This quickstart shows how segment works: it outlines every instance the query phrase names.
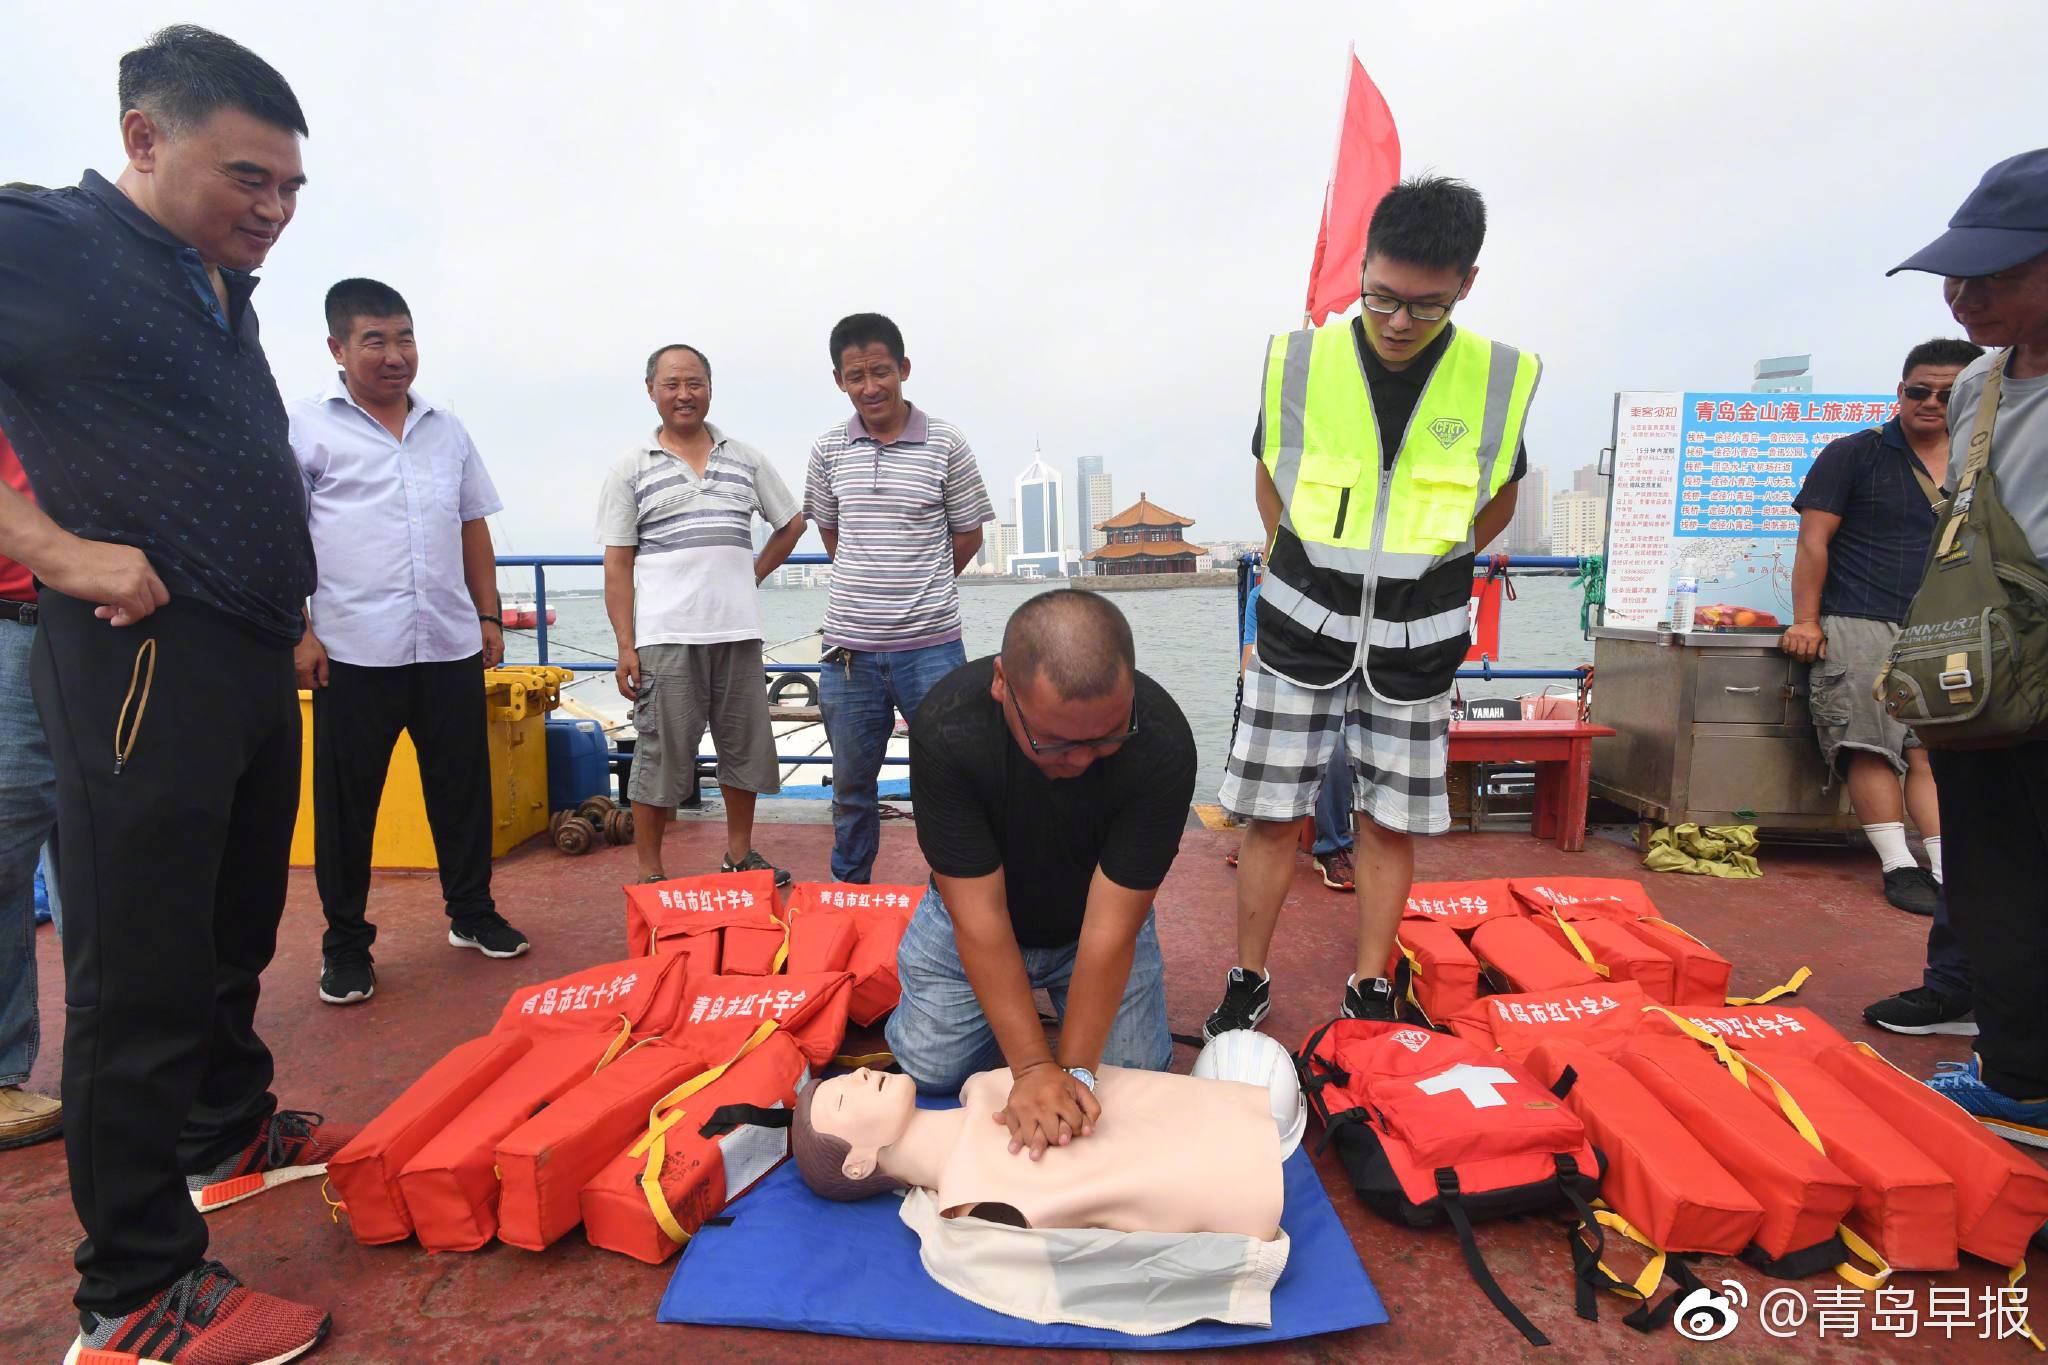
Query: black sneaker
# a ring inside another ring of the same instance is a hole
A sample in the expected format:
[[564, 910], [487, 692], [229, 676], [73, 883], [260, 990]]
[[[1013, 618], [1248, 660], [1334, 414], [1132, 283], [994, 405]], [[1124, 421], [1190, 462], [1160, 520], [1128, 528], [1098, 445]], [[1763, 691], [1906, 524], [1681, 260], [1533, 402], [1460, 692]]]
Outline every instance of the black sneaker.
[[1270, 1010], [1269, 985], [1270, 977], [1267, 973], [1253, 974], [1240, 967], [1233, 967], [1227, 974], [1226, 992], [1223, 1001], [1203, 1025], [1203, 1038], [1212, 1039], [1228, 1031], [1254, 1029]]
[[516, 958], [526, 953], [530, 946], [528, 938], [493, 911], [477, 918], [456, 923], [451, 926], [448, 937], [451, 946], [475, 948], [488, 957], [500, 959]]
[[1347, 1019], [1398, 1022], [1397, 1003], [1390, 983], [1384, 977], [1360, 981], [1354, 978], [1347, 985], [1340, 1016]]
[[1971, 1007], [1951, 1002], [1925, 986], [1907, 990], [1866, 1007], [1862, 1016], [1871, 1024], [1899, 1034], [1975, 1036], [1979, 1032]]
[[1915, 866], [1895, 869], [1882, 874], [1886, 900], [1896, 908], [1916, 915], [1929, 916], [1934, 914], [1940, 893], [1940, 885], [1926, 869]]
[[771, 871], [774, 875], [774, 884], [779, 888], [790, 886], [792, 879], [791, 873], [770, 863], [756, 850], [750, 849], [745, 857], [735, 865], [729, 855], [722, 857], [720, 871], [724, 873], [763, 870]]
[[375, 994], [375, 975], [373, 961], [368, 953], [348, 953], [325, 958], [319, 984], [319, 997], [323, 1002], [333, 1005], [348, 1005], [366, 1000]]

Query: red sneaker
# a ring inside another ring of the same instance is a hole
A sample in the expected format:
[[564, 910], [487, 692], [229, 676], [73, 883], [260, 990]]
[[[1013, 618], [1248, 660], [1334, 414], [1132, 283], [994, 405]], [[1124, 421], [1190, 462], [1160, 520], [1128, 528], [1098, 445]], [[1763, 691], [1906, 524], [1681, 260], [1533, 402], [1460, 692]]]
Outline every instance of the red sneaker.
[[331, 1317], [320, 1309], [249, 1290], [219, 1262], [207, 1261], [192, 1270], [136, 1310], [117, 1318], [83, 1313], [80, 1333], [65, 1356], [65, 1365], [277, 1365], [300, 1358], [318, 1346], [331, 1328]]
[[329, 1124], [317, 1113], [281, 1110], [271, 1114], [250, 1145], [209, 1172], [186, 1177], [193, 1204], [203, 1213], [210, 1213], [284, 1183], [326, 1173], [328, 1159], [356, 1135], [357, 1127]]
[[1327, 855], [1317, 855], [1315, 859], [1325, 886], [1333, 890], [1349, 893], [1355, 892], [1355, 872], [1352, 852], [1348, 849], [1340, 848]]

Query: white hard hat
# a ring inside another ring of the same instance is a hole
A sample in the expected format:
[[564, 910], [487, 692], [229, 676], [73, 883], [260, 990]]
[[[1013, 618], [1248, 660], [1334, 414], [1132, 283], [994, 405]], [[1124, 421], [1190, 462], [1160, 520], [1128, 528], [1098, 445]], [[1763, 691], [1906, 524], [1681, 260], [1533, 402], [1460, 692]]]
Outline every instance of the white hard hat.
[[1283, 1159], [1293, 1154], [1300, 1142], [1306, 1125], [1306, 1105], [1291, 1056], [1282, 1044], [1266, 1034], [1252, 1030], [1240, 1029], [1223, 1032], [1209, 1041], [1195, 1060], [1191, 1074], [1196, 1077], [1247, 1083], [1266, 1089], [1280, 1139]]

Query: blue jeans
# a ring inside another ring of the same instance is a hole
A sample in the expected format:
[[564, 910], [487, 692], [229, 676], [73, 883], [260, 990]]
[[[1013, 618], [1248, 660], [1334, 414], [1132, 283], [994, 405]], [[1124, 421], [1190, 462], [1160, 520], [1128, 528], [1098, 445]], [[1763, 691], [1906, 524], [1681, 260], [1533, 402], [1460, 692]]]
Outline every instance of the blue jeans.
[[835, 882], [869, 883], [879, 845], [877, 780], [898, 711], [908, 723], [932, 686], [966, 661], [963, 643], [958, 640], [917, 649], [891, 652], [849, 652], [846, 662], [825, 661], [821, 670], [820, 707], [832, 757], [834, 844], [831, 866]]
[[[935, 888], [929, 886], [899, 946], [898, 964], [902, 998], [885, 1025], [885, 1037], [900, 1069], [925, 1093], [953, 1095], [972, 1074], [1004, 1065], [1000, 1047], [959, 959], [951, 919]], [[1163, 964], [1152, 913], [1139, 931], [1123, 997], [1103, 1049], [1102, 1063], [1134, 1069], [1166, 1070], [1171, 1061], [1173, 1045], [1167, 1022]], [[1063, 1020], [1077, 944], [1046, 948], [1020, 948], [1031, 987], [1047, 989], [1057, 1015]]]
[[1352, 783], [1349, 761], [1344, 745], [1340, 742], [1334, 749], [1318, 792], [1315, 810], [1316, 831], [1313, 852], [1316, 857], [1326, 856], [1340, 849], [1350, 849], [1354, 843], [1354, 823], [1352, 807]]
[[0, 619], [0, 1087], [24, 1084], [33, 1068], [40, 1044], [33, 880], [43, 844], [53, 826], [55, 814], [54, 774], [46, 740], [30, 689], [29, 658], [37, 627]]

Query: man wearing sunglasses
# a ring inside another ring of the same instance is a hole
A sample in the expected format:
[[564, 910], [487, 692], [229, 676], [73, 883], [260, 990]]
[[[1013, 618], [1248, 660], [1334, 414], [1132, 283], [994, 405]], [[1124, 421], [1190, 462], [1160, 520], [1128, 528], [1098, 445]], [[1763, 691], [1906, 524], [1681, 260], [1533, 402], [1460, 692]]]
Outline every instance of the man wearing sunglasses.
[[[887, 1025], [887, 1041], [901, 1069], [929, 1093], [952, 1093], [972, 1073], [1006, 1064], [1015, 1080], [1003, 1114], [1015, 1150], [1043, 1151], [1088, 1135], [1098, 1115], [1093, 1072], [1100, 1065], [1161, 1070], [1171, 1061], [1162, 964], [1151, 904], [1178, 850], [1194, 786], [1197, 751], [1186, 718], [1164, 689], [1136, 669], [1131, 629], [1121, 612], [1101, 594], [1065, 588], [1037, 595], [1011, 615], [1000, 655], [963, 664], [932, 687], [910, 723], [911, 788], [918, 838], [933, 877], [898, 950], [901, 998]], [[1045, 989], [1061, 1022], [1056, 1047], [1048, 1043], [1032, 996]]]
[[[1931, 916], [1937, 904], [1941, 871], [1940, 825], [1931, 769], [1920, 743], [1871, 694], [1876, 675], [1887, 661], [1919, 582], [1935, 525], [1934, 507], [1948, 463], [1948, 403], [1957, 377], [1983, 350], [1961, 339], [1933, 339], [1914, 347], [1904, 359], [1896, 418], [1830, 443], [1816, 459], [1792, 505], [1801, 515], [1793, 575], [1794, 623], [1780, 640], [1784, 651], [1810, 664], [1809, 707], [1828, 772], [1846, 781], [1852, 807], [1880, 860], [1885, 897], [1895, 908]], [[1925, 840], [1932, 871], [1920, 868], [1907, 845], [1903, 819], [1909, 810]]]

